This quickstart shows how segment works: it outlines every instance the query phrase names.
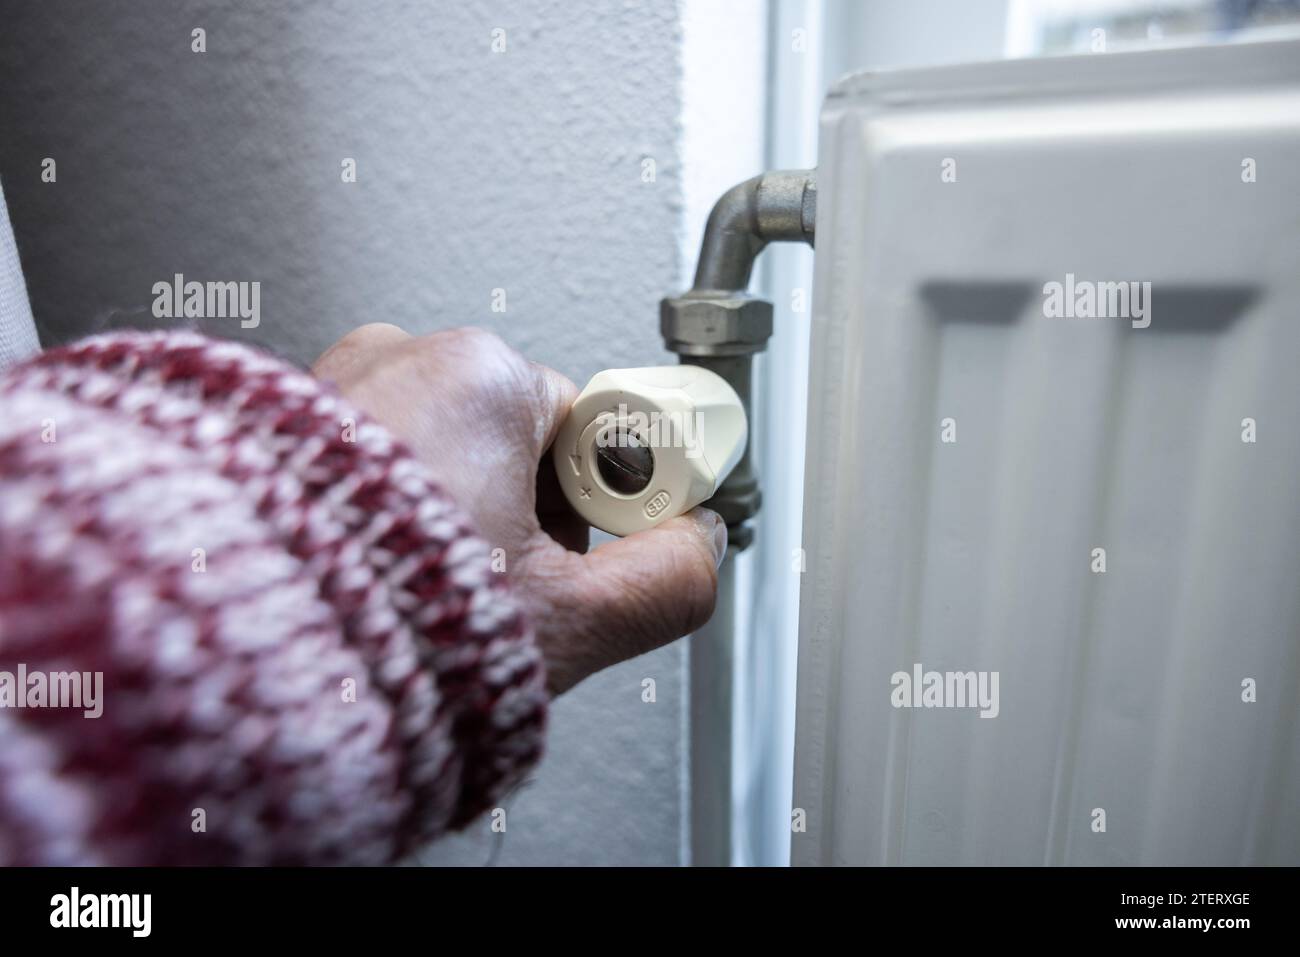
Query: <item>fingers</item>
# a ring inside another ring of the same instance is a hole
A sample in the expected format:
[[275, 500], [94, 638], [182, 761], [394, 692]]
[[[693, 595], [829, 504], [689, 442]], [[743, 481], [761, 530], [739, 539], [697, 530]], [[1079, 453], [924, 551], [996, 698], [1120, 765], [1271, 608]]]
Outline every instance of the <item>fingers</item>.
[[567, 647], [556, 657], [564, 663], [551, 677], [552, 691], [558, 693], [595, 671], [662, 646], [703, 626], [711, 618], [717, 598], [718, 567], [726, 549], [726, 527], [716, 513], [699, 508], [651, 529], [602, 545], [586, 556], [572, 556], [577, 580], [571, 583], [577, 600], [567, 611], [580, 625], [568, 641], [583, 643], [581, 648]]
[[341, 386], [357, 378], [371, 367], [373, 363], [395, 345], [413, 339], [411, 335], [395, 325], [384, 323], [371, 323], [359, 327], [346, 335], [333, 345], [317, 360], [312, 369], [313, 374]]
[[549, 455], [543, 455], [539, 463], [536, 486], [536, 512], [543, 531], [569, 551], [585, 553], [589, 550], [590, 526], [572, 507], [565, 496], [559, 481], [553, 461]]
[[370, 370], [375, 363], [389, 358], [398, 350], [423, 358], [436, 380], [455, 378], [468, 388], [483, 394], [476, 398], [510, 407], [519, 402], [521, 385], [526, 394], [535, 419], [534, 452], [538, 457], [551, 443], [578, 393], [576, 385], [563, 375], [543, 365], [529, 361], [490, 331], [470, 327], [446, 330], [417, 338], [390, 323], [370, 323], [355, 329], [330, 347], [313, 366], [314, 375], [342, 384], [354, 381]]
[[[528, 360], [491, 331], [474, 326], [439, 331], [411, 342], [405, 348], [414, 354], [419, 368], [432, 385], [441, 385], [463, 407], [468, 406], [526, 442], [528, 454], [536, 461], [549, 446], [578, 394], [578, 388], [567, 378], [554, 370]], [[375, 332], [375, 339], [390, 335], [385, 332]]]
[[589, 543], [589, 526], [573, 509], [565, 498], [548, 451], [579, 392], [575, 384], [554, 370], [536, 363], [530, 363], [537, 397], [537, 430], [535, 436], [538, 461], [536, 492], [536, 511], [543, 530], [570, 551], [586, 553]]
[[529, 362], [533, 374], [538, 404], [537, 412], [538, 416], [537, 453], [539, 457], [549, 448], [579, 393], [578, 387], [564, 375], [550, 368], [534, 362]]

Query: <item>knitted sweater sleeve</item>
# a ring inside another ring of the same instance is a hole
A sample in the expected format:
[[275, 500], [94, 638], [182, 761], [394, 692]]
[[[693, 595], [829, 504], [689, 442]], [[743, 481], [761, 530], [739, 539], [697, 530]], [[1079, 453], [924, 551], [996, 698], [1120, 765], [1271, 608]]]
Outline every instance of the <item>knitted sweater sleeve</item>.
[[0, 772], [0, 864], [385, 863], [492, 806], [540, 757], [546, 703], [543, 666], [524, 616], [464, 516], [402, 445], [311, 377], [252, 349], [187, 333], [105, 335], [41, 355], [0, 375]]

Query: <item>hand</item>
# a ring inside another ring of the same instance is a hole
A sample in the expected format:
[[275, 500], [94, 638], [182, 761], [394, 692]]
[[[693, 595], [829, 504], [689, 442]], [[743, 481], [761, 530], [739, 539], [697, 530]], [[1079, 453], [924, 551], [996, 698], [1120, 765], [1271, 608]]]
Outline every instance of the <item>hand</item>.
[[531, 619], [548, 669], [548, 688], [555, 696], [602, 668], [647, 652], [697, 629], [710, 619], [716, 598], [717, 570], [726, 547], [726, 527], [715, 513], [701, 508], [647, 530], [603, 545], [588, 554], [589, 530], [564, 499], [547, 452], [579, 389], [556, 371], [530, 362], [487, 331], [465, 328], [416, 338], [389, 324], [370, 324], [351, 332], [328, 350], [315, 364], [314, 374], [334, 382], [346, 398], [404, 440], [428, 466], [443, 487], [467, 511], [490, 547], [505, 549], [506, 572]]

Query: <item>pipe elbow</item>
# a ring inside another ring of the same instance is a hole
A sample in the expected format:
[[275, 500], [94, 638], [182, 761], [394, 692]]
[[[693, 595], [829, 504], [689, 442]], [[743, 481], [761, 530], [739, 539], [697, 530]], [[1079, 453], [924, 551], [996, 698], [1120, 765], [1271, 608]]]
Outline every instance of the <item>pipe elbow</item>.
[[767, 172], [736, 185], [723, 194], [714, 205], [707, 222], [694, 284], [695, 292], [742, 292], [747, 288], [755, 259], [770, 241], [802, 241], [812, 244], [815, 230], [816, 185], [815, 170]]

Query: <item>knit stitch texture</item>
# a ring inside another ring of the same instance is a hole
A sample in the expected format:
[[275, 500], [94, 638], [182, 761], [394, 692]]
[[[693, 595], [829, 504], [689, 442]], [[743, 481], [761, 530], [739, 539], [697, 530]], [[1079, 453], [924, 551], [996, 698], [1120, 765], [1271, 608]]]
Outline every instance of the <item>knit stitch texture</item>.
[[118, 333], [45, 353], [0, 375], [0, 671], [103, 672], [102, 717], [67, 708], [0, 708], [0, 864], [383, 864], [493, 805], [540, 757], [546, 712], [543, 665], [525, 618], [465, 517], [406, 448], [313, 378], [252, 349], [187, 333]]

